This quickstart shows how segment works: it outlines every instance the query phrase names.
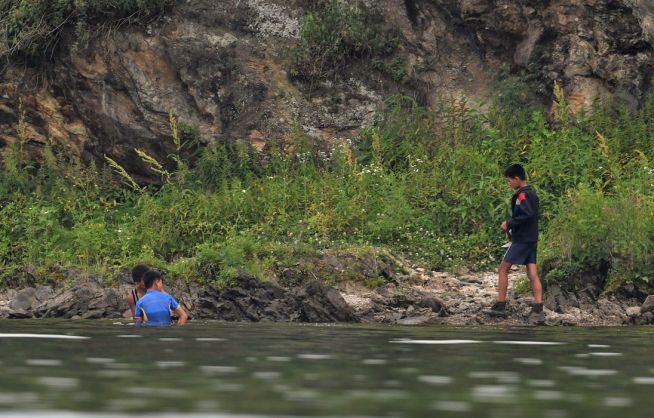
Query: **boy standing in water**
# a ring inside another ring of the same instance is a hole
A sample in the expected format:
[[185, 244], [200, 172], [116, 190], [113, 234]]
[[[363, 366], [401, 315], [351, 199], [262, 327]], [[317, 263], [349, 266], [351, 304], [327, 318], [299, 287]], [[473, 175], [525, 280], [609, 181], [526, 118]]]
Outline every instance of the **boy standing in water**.
[[133, 319], [135, 315], [135, 308], [137, 303], [146, 293], [146, 289], [143, 283], [143, 279], [145, 274], [150, 270], [149, 266], [142, 264], [137, 264], [132, 270], [131, 274], [134, 286], [128, 297], [128, 301], [132, 314]]
[[513, 164], [506, 169], [504, 173], [508, 184], [515, 192], [511, 200], [512, 217], [501, 224], [501, 229], [507, 233], [512, 242], [499, 267], [498, 290], [498, 299], [491, 308], [483, 311], [487, 315], [495, 317], [506, 318], [506, 297], [508, 285], [508, 274], [513, 264], [526, 265], [527, 275], [531, 283], [535, 302], [529, 317], [529, 321], [534, 324], [544, 324], [545, 320], [542, 301], [542, 288], [536, 265], [537, 257], [539, 199], [535, 191], [527, 184], [525, 170], [520, 164]]
[[184, 325], [188, 317], [184, 309], [173, 297], [168, 294], [163, 292], [164, 287], [163, 280], [163, 275], [159, 272], [151, 270], [146, 273], [143, 280], [144, 284], [147, 289], [147, 293], [137, 303], [135, 309], [135, 325], [138, 327], [143, 324], [146, 326], [170, 326], [172, 321], [171, 318], [171, 310], [179, 316], [178, 325]]

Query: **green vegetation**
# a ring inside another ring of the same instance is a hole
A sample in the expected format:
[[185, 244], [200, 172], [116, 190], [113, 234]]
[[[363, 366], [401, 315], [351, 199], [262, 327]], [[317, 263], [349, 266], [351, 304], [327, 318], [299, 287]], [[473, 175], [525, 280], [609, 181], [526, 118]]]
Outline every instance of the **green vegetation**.
[[87, 37], [91, 28], [106, 25], [117, 25], [138, 22], [160, 13], [173, 4], [175, 0], [0, 0], [0, 56], [6, 57], [14, 55], [20, 55], [32, 58], [43, 58], [51, 55], [66, 30], [74, 30], [76, 40], [82, 40]]
[[523, 276], [518, 279], [513, 286], [513, 290], [516, 295], [523, 296], [532, 294], [532, 289], [530, 280], [527, 276]]
[[[510, 162], [523, 162], [542, 200], [541, 260], [553, 260], [546, 280], [569, 281], [579, 274], [599, 275], [613, 285], [624, 280], [651, 280], [654, 264], [654, 95], [636, 112], [618, 106], [596, 107], [592, 113], [572, 115], [558, 89], [556, 111], [550, 121], [541, 109], [512, 107], [494, 101], [482, 114], [463, 101], [446, 101], [429, 111], [405, 97], [390, 97], [375, 127], [362, 131], [356, 145], [340, 144], [327, 151], [301, 133], [273, 145], [267, 154], [256, 153], [246, 142], [218, 143], [201, 149], [199, 159], [190, 164], [180, 156], [195, 130], [170, 118], [176, 151], [169, 163], [139, 154], [163, 180], [163, 187], [137, 185], [117, 163], [108, 168], [84, 167], [48, 148], [42, 161], [30, 161], [23, 148], [26, 127], [20, 122], [17, 142], [9, 147], [0, 171], [0, 276], [5, 282], [25, 277], [26, 265], [38, 266], [36, 275], [43, 280], [70, 266], [106, 272], [141, 261], [151, 262], [178, 279], [197, 278], [225, 284], [241, 269], [266, 279], [325, 249], [377, 248], [435, 269], [454, 269], [462, 265], [482, 270], [495, 266], [501, 258], [503, 238], [498, 226], [507, 213], [511, 192], [500, 173]], [[117, 185], [111, 178], [124, 180], [128, 187]], [[379, 285], [380, 281], [368, 280], [369, 287]]]
[[401, 81], [406, 76], [407, 58], [398, 54], [399, 40], [399, 33], [385, 25], [381, 17], [369, 10], [361, 1], [347, 2], [340, 0], [317, 0], [305, 5], [311, 12], [305, 17], [301, 30], [301, 42], [293, 52], [293, 59], [290, 73], [295, 79], [316, 80], [333, 78], [343, 72], [347, 66], [357, 62], [362, 62], [397, 81]]

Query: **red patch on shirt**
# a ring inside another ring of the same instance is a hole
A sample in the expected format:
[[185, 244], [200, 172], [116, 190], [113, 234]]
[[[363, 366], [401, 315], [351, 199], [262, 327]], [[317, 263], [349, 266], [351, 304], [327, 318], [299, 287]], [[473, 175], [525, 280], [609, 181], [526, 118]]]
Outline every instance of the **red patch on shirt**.
[[526, 194], [523, 192], [521, 192], [518, 196], [517, 200], [521, 202], [525, 200], [526, 200]]

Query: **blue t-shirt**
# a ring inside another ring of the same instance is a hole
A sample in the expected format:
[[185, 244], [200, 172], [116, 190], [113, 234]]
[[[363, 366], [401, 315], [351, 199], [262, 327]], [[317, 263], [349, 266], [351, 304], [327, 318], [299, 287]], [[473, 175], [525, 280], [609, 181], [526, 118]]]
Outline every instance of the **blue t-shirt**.
[[170, 294], [151, 289], [137, 302], [135, 309], [135, 317], [137, 321], [142, 320], [144, 325], [149, 326], [167, 326], [171, 324], [171, 318], [170, 311], [178, 308], [179, 304]]

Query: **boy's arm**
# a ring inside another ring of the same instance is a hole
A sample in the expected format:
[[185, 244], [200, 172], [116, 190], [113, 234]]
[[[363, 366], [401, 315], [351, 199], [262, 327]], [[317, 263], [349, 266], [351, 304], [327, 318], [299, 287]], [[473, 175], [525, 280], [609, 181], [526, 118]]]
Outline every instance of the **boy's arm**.
[[188, 316], [181, 304], [173, 311], [179, 316], [178, 325], [181, 326], [185, 324], [188, 318]]
[[142, 325], [143, 319], [143, 314], [141, 308], [140, 302], [141, 301], [137, 302], [135, 307], [135, 311], [133, 315], [134, 323], [136, 327], [140, 327]]
[[181, 305], [176, 299], [169, 295], [170, 301], [170, 309], [179, 316], [178, 325], [180, 326], [184, 325], [188, 318], [188, 316], [185, 311]]
[[517, 197], [520, 202], [518, 213], [517, 215], [507, 220], [507, 225], [509, 231], [520, 225], [524, 223], [528, 220], [536, 216], [536, 214], [533, 203], [527, 196], [524, 192]]
[[136, 304], [132, 293], [131, 292], [128, 296], [128, 303], [131, 310], [132, 316], [134, 320], [135, 318], [135, 308]]

